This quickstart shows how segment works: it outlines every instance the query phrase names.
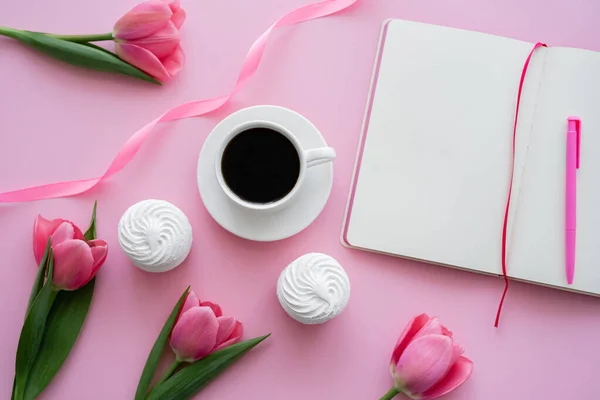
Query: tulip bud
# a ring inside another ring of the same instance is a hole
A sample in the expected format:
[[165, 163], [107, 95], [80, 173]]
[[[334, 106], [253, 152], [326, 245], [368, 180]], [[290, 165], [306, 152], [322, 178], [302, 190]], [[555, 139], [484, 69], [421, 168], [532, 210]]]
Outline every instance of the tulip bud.
[[185, 11], [181, 8], [178, 0], [172, 1], [168, 3], [156, 0], [150, 0], [136, 6], [117, 21], [113, 30], [116, 53], [120, 58], [146, 72], [160, 81], [168, 80], [177, 74], [183, 67], [185, 59], [184, 53], [179, 44], [180, 40], [180, 29], [186, 17]]
[[[48, 238], [52, 236], [61, 224], [66, 223], [71, 227], [73, 233], [71, 237], [81, 239], [83, 239], [83, 235], [78, 227], [69, 221], [61, 219], [48, 220], [38, 215], [35, 220], [33, 234], [33, 246], [34, 256], [38, 265], [40, 262], [45, 250]], [[63, 227], [65, 230], [69, 228]]]
[[407, 326], [398, 341], [392, 355], [390, 369], [396, 385], [383, 399], [391, 398], [400, 391], [412, 399], [428, 400], [436, 399], [454, 390], [468, 379], [472, 373], [473, 365], [472, 361], [462, 356], [464, 349], [453, 341], [452, 333], [441, 324], [437, 318], [431, 318], [424, 313], [414, 318]]
[[83, 234], [79, 228], [71, 222], [61, 219], [47, 220], [38, 215], [34, 224], [33, 247], [36, 260], [39, 264], [49, 237], [51, 238], [51, 246], [53, 250], [54, 264], [53, 283], [56, 288], [64, 290], [76, 290], [88, 283], [96, 274], [106, 259], [108, 250], [106, 242], [102, 240], [91, 240], [86, 242]]
[[200, 302], [195, 293], [190, 291], [171, 334], [170, 344], [179, 362], [194, 362], [208, 355], [214, 351], [219, 350], [234, 343], [243, 335], [243, 325], [233, 317], [222, 316], [221, 308], [216, 304], [209, 302]]

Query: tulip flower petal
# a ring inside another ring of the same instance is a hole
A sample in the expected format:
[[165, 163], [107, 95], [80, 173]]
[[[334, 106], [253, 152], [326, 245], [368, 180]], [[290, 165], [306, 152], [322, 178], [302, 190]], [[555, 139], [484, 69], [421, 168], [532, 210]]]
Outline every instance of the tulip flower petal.
[[94, 262], [92, 252], [87, 243], [82, 240], [67, 240], [53, 247], [54, 265], [53, 282], [56, 287], [66, 290], [75, 290], [81, 287], [89, 281], [91, 275]]
[[171, 19], [173, 12], [168, 4], [157, 0], [152, 0], [137, 5], [116, 22], [113, 29], [113, 35], [116, 39], [125, 40], [130, 40], [139, 39], [150, 35], [162, 27]]
[[170, 344], [179, 361], [192, 362], [198, 360], [211, 353], [215, 346], [218, 329], [218, 322], [212, 310], [208, 307], [194, 307], [182, 314], [172, 330]]
[[93, 264], [92, 271], [91, 275], [89, 279], [91, 280], [106, 260], [108, 249], [107, 243], [104, 240], [96, 239], [95, 240], [91, 240], [87, 242], [87, 243], [91, 250], [94, 262]]
[[173, 23], [169, 22], [166, 25], [151, 35], [135, 41], [135, 45], [139, 46], [151, 52], [159, 59], [163, 58], [171, 54], [179, 44], [180, 37], [180, 33]]
[[452, 338], [453, 336], [453, 335], [452, 331], [451, 331], [444, 326], [442, 324], [442, 334], [445, 336]]
[[425, 400], [431, 400], [436, 399], [452, 391], [461, 385], [471, 376], [473, 369], [473, 362], [465, 357], [460, 357], [452, 366], [444, 378], [428, 390], [423, 393], [420, 399]]
[[442, 335], [428, 335], [416, 339], [409, 344], [401, 355], [395, 370], [395, 377], [397, 386], [412, 394], [420, 394], [431, 388], [446, 375], [452, 365], [454, 352], [452, 339]]
[[115, 47], [117, 54], [120, 58], [142, 70], [160, 81], [164, 81], [169, 79], [169, 74], [159, 59], [149, 51], [141, 47], [132, 44], [120, 43], [116, 43]]
[[183, 24], [186, 18], [186, 13], [183, 9], [179, 8], [178, 10], [172, 12], [174, 12], [174, 13], [171, 19], [171, 21], [175, 26], [175, 27], [179, 29]]
[[44, 253], [48, 240], [61, 223], [66, 222], [65, 220], [61, 219], [48, 220], [44, 218], [39, 215], [38, 214], [34, 222], [33, 237], [33, 246], [34, 256], [38, 265], [40, 263]]
[[216, 351], [224, 348], [238, 341], [241, 337], [243, 333], [243, 324], [239, 321], [235, 320], [235, 324], [232, 331], [230, 333], [228, 339], [217, 346], [214, 350]]
[[453, 343], [453, 348], [452, 363], [456, 362], [462, 355], [464, 352], [464, 347], [456, 343]]
[[217, 346], [224, 342], [228, 340], [236, 324], [235, 318], [227, 316], [221, 316], [217, 318], [219, 325], [216, 342]]
[[413, 340], [419, 337], [432, 334], [441, 335], [443, 334], [443, 327], [438, 318], [437, 317], [433, 317], [423, 326], [413, 338]]
[[53, 247], [67, 240], [77, 239], [80, 240], [84, 240], [83, 234], [79, 228], [69, 221], [65, 221], [59, 225], [54, 232], [51, 237], [51, 244]]
[[427, 314], [421, 314], [413, 318], [408, 324], [405, 329], [400, 336], [397, 342], [392, 355], [391, 362], [392, 370], [398, 362], [399, 358], [402, 353], [406, 348], [410, 342], [419, 331], [430, 319]]
[[184, 304], [180, 312], [180, 316], [182, 314], [193, 307], [198, 307], [200, 304], [199, 300], [197, 296], [194, 291], [190, 290], [187, 296]]
[[172, 12], [174, 13], [180, 9], [180, 0], [174, 0], [170, 1], [166, 1], [169, 6]]
[[168, 56], [162, 59], [162, 64], [166, 70], [170, 77], [173, 77], [179, 73], [183, 69], [185, 62], [185, 55], [181, 46], [177, 46], [173, 52]]
[[218, 304], [210, 302], [211, 301], [200, 302], [200, 306], [207, 307], [211, 308], [214, 313], [216, 317], [221, 317], [223, 314], [221, 308]]

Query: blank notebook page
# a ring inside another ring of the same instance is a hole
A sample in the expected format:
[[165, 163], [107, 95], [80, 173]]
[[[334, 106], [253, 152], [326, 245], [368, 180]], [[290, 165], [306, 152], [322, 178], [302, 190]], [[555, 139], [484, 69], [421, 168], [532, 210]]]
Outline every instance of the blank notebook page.
[[[515, 202], [516, 211], [509, 257], [509, 275], [522, 279], [600, 295], [600, 246], [599, 242], [600, 216], [600, 159], [598, 152], [600, 145], [600, 53], [570, 48], [550, 47], [547, 51], [541, 87], [533, 122], [526, 166], [524, 170], [520, 194]], [[577, 235], [575, 275], [573, 285], [567, 285], [565, 275], [564, 215], [565, 211], [565, 149], [567, 118], [570, 114], [581, 118], [581, 165], [577, 173]]]
[[[347, 221], [346, 241], [352, 246], [484, 272], [501, 273], [500, 236], [509, 181], [512, 128], [519, 80], [525, 60], [533, 47], [531, 43], [466, 31], [393, 19], [384, 28], [381, 60], [374, 78], [372, 103], [363, 134], [364, 148], [357, 178], [351, 212]], [[542, 62], [535, 61], [528, 72], [521, 111], [521, 125], [530, 128], [540, 79]], [[514, 192], [519, 193], [523, 161], [518, 153]], [[523, 129], [519, 140], [527, 140], [531, 129]]]

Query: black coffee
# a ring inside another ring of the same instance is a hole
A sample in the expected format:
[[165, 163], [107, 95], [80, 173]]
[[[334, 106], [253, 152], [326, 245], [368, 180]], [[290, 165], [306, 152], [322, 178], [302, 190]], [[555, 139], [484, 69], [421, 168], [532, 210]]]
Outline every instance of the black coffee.
[[226, 184], [237, 196], [246, 201], [254, 203], [271, 203], [283, 198], [295, 187], [300, 171], [300, 162], [297, 150], [291, 141], [286, 137], [273, 129], [259, 127], [246, 130], [238, 134], [229, 142], [224, 151], [221, 162], [222, 173]]

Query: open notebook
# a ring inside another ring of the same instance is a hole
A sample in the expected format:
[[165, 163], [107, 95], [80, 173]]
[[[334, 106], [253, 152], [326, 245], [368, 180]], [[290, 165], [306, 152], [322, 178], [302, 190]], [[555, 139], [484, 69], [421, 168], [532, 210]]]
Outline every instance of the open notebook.
[[[501, 274], [501, 236], [504, 211], [509, 185], [512, 134], [519, 81], [524, 63], [534, 44], [497, 36], [402, 20], [388, 20], [383, 25], [343, 231], [342, 240], [347, 246], [490, 274]], [[532, 57], [523, 88], [517, 135], [513, 190], [508, 235], [508, 275], [512, 278], [596, 295], [600, 295], [600, 53], [571, 48], [550, 47], [537, 50]], [[577, 247], [574, 285], [567, 285], [565, 273], [565, 155], [567, 118], [571, 115], [580, 116], [582, 123], [581, 166], [577, 174]]]

